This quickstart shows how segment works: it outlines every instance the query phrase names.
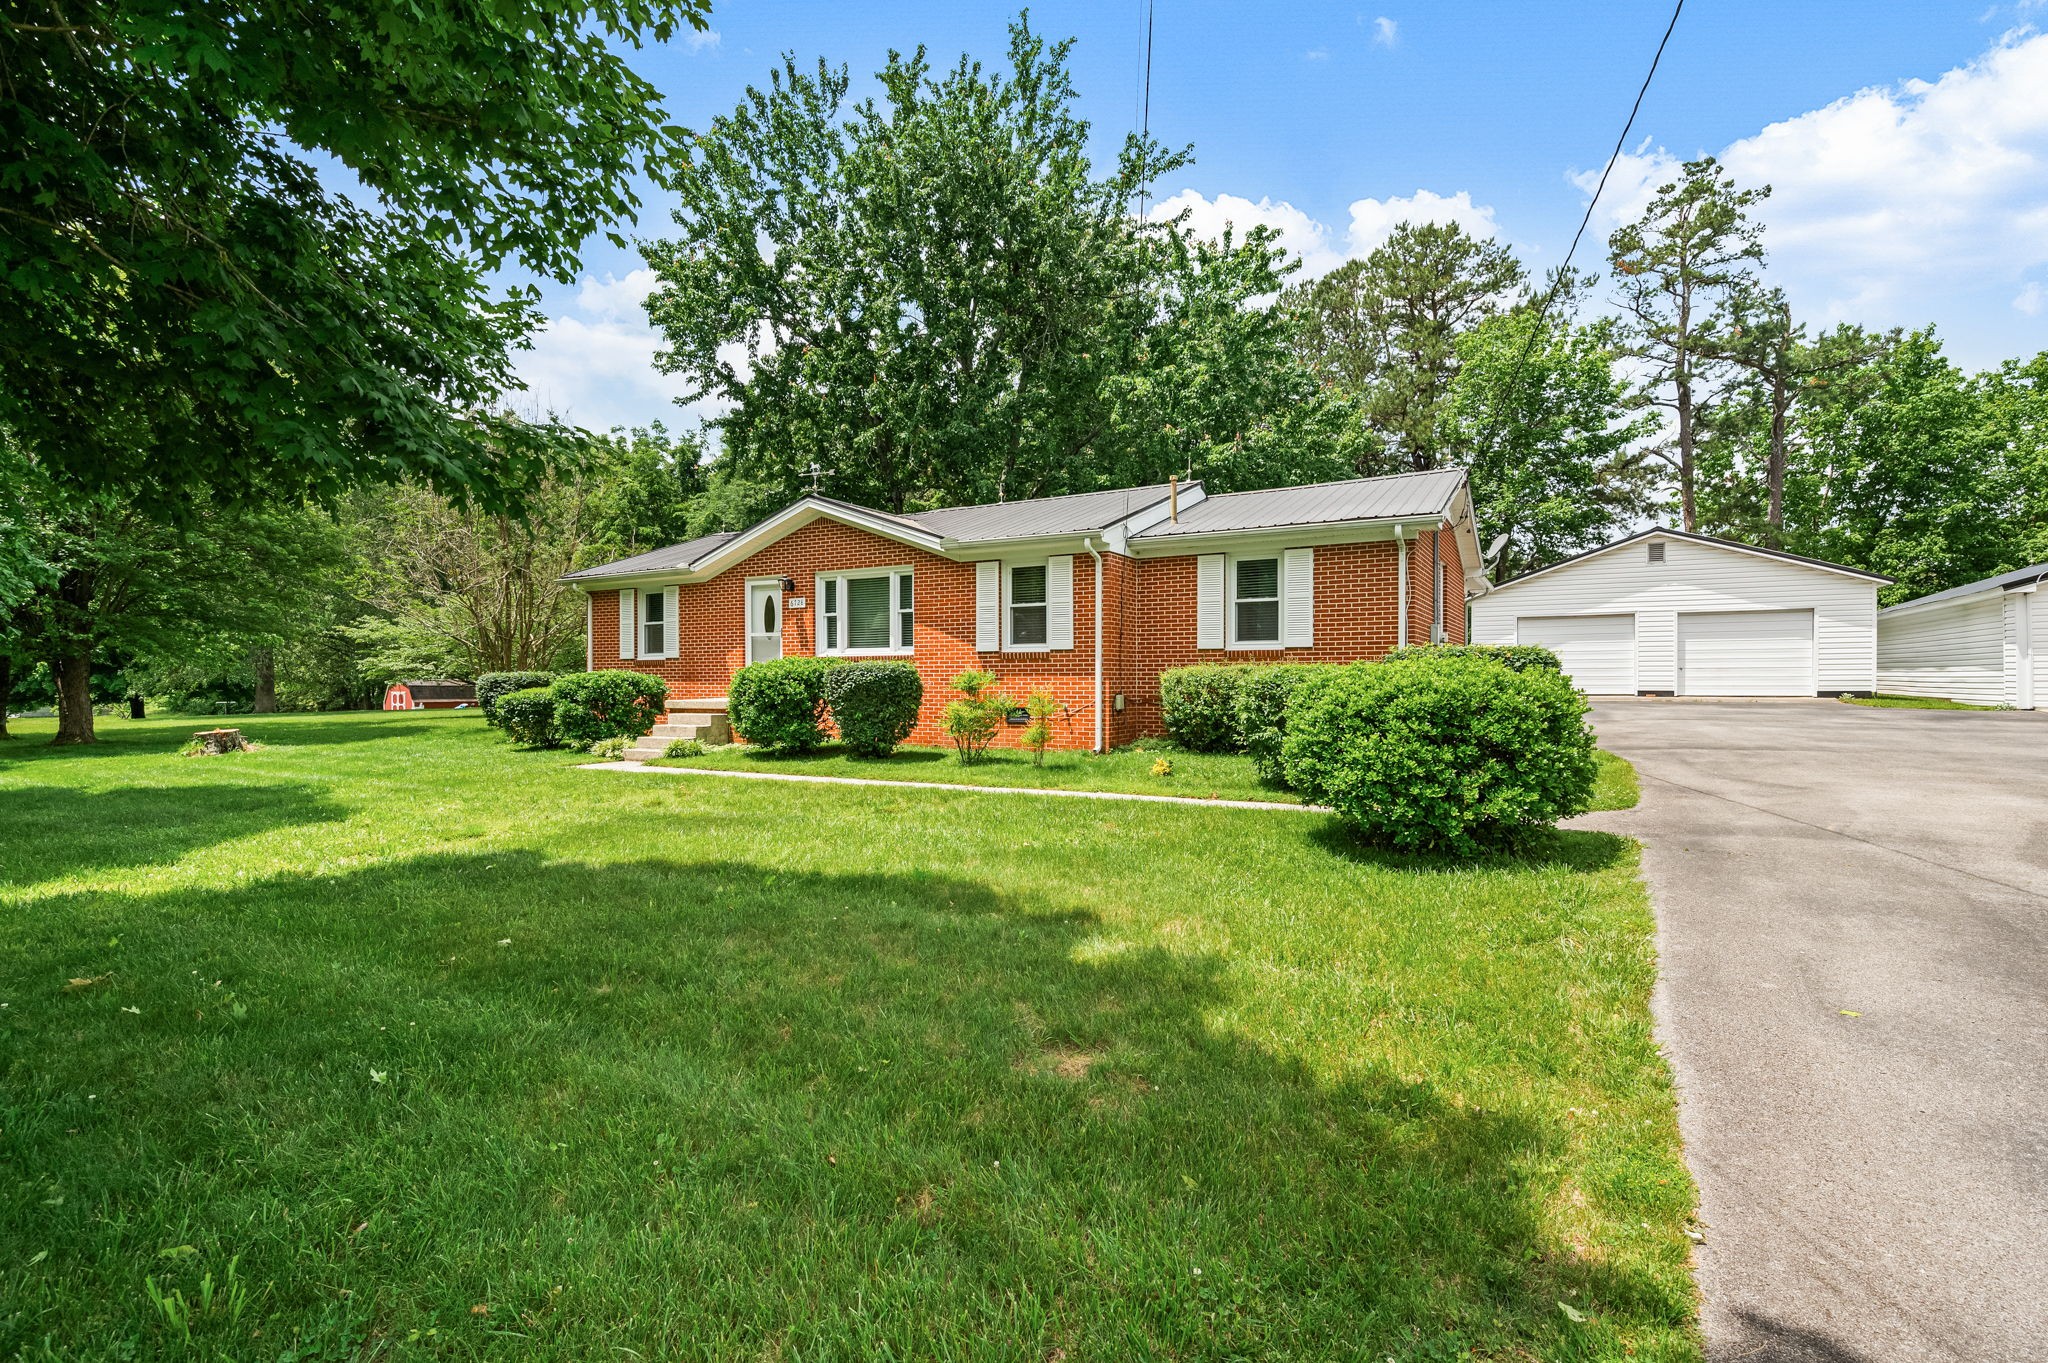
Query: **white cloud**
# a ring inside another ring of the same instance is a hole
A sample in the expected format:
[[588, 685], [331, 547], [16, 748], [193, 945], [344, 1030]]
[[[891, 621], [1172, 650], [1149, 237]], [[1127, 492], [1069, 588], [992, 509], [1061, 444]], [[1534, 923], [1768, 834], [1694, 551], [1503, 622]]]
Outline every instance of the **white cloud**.
[[1319, 46], [1304, 53], [1304, 60], [1311, 61], [1326, 61], [1330, 56], [1328, 48]]
[[684, 25], [678, 36], [686, 48], [693, 53], [718, 48], [722, 40], [719, 31], [711, 29], [699, 30]]
[[2039, 316], [2048, 306], [2048, 287], [2037, 281], [2028, 283], [2012, 301], [2012, 307], [2028, 317]]
[[[1960, 296], [1989, 292], [2002, 300], [2028, 270], [2048, 262], [2048, 47], [2048, 36], [2020, 30], [2003, 36], [1981, 58], [1934, 78], [1864, 89], [1828, 105], [1770, 125], [1720, 151], [1720, 160], [1741, 185], [1772, 184], [1774, 193], [1759, 208], [1772, 275], [1817, 321], [1916, 326], [1957, 316]], [[1681, 158], [1645, 142], [1617, 161], [1597, 218], [1604, 229], [1637, 215]], [[1589, 193], [1600, 173], [1571, 172], [1570, 181]]]
[[700, 402], [680, 410], [673, 403], [688, 390], [680, 378], [656, 371], [653, 358], [661, 342], [641, 306], [657, 284], [653, 271], [641, 268], [622, 277], [584, 278], [572, 304], [535, 335], [532, 348], [516, 356], [516, 370], [527, 391], [507, 395], [515, 410], [534, 415], [552, 413], [572, 423], [596, 430], [663, 419], [673, 426], [714, 414], [711, 405]]
[[1217, 238], [1231, 225], [1240, 239], [1251, 226], [1264, 225], [1277, 231], [1281, 247], [1302, 259], [1304, 268], [1296, 278], [1314, 278], [1375, 249], [1401, 222], [1457, 222], [1476, 237], [1488, 238], [1501, 236], [1491, 206], [1474, 205], [1467, 190], [1446, 197], [1422, 188], [1409, 196], [1357, 200], [1350, 205], [1348, 226], [1342, 234], [1287, 202], [1220, 194], [1212, 199], [1188, 188], [1156, 204], [1146, 216], [1158, 221], [1186, 212], [1188, 227], [1200, 237]]
[[1395, 46], [1398, 40], [1398, 25], [1396, 21], [1383, 15], [1372, 20], [1373, 37], [1373, 42], [1379, 45], [1389, 47]]

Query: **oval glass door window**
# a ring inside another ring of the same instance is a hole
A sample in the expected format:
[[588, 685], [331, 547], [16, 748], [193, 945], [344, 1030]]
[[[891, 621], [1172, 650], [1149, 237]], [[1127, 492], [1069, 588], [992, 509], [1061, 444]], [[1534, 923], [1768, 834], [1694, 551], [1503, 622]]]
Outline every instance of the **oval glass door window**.
[[762, 617], [761, 634], [772, 634], [776, 632], [776, 616], [777, 608], [775, 596], [765, 593], [762, 598]]

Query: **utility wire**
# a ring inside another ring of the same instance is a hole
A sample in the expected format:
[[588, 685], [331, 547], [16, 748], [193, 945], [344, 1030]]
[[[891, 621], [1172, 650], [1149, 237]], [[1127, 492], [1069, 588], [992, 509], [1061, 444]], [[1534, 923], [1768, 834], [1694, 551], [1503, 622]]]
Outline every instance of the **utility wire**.
[[[1541, 332], [1549, 308], [1568, 277], [1570, 264], [1614, 168], [1622, 152], [1683, 8], [1684, 0], [1676, 0], [1672, 14], [1635, 99], [1629, 115], [1610, 155], [1561, 266], [1538, 308], [1526, 340], [1504, 389], [1503, 400], [1510, 400], [1537, 337]], [[1480, 448], [1489, 448], [1498, 419], [1497, 415], [1488, 423], [1488, 438], [1480, 442]]]

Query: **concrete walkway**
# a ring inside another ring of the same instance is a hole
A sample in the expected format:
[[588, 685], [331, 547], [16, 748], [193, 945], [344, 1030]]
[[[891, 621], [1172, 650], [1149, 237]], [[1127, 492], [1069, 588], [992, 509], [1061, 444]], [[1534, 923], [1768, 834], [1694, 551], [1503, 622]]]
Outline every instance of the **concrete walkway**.
[[1641, 839], [1660, 932], [1659, 1026], [1679, 1079], [1682, 1128], [1708, 1228], [1697, 1255], [1711, 1359], [1721, 1363], [1855, 1363], [2048, 1359], [2048, 715], [1864, 709], [1840, 704], [1683, 705], [1620, 701], [1595, 706], [1601, 744], [1635, 762], [1644, 788], [1640, 807], [1577, 821]]
[[917, 789], [984, 794], [1001, 794], [1153, 803], [1210, 808], [1307, 813], [1329, 813], [1325, 807], [1293, 803], [1185, 797], [1132, 793], [826, 776], [822, 775], [653, 766], [635, 760], [582, 764], [580, 769], [843, 786]]

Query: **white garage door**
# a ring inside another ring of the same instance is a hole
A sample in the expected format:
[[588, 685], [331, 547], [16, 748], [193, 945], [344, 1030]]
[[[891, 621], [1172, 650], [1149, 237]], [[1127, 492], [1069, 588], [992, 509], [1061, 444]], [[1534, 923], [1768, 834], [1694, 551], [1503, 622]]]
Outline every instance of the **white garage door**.
[[1636, 692], [1635, 667], [1635, 617], [1631, 614], [1517, 618], [1517, 639], [1520, 644], [1545, 646], [1557, 655], [1565, 673], [1582, 692], [1599, 695], [1632, 695]]
[[1677, 624], [1677, 693], [1684, 695], [1727, 696], [1810, 696], [1815, 694], [1814, 626], [1812, 610], [1679, 614]]

